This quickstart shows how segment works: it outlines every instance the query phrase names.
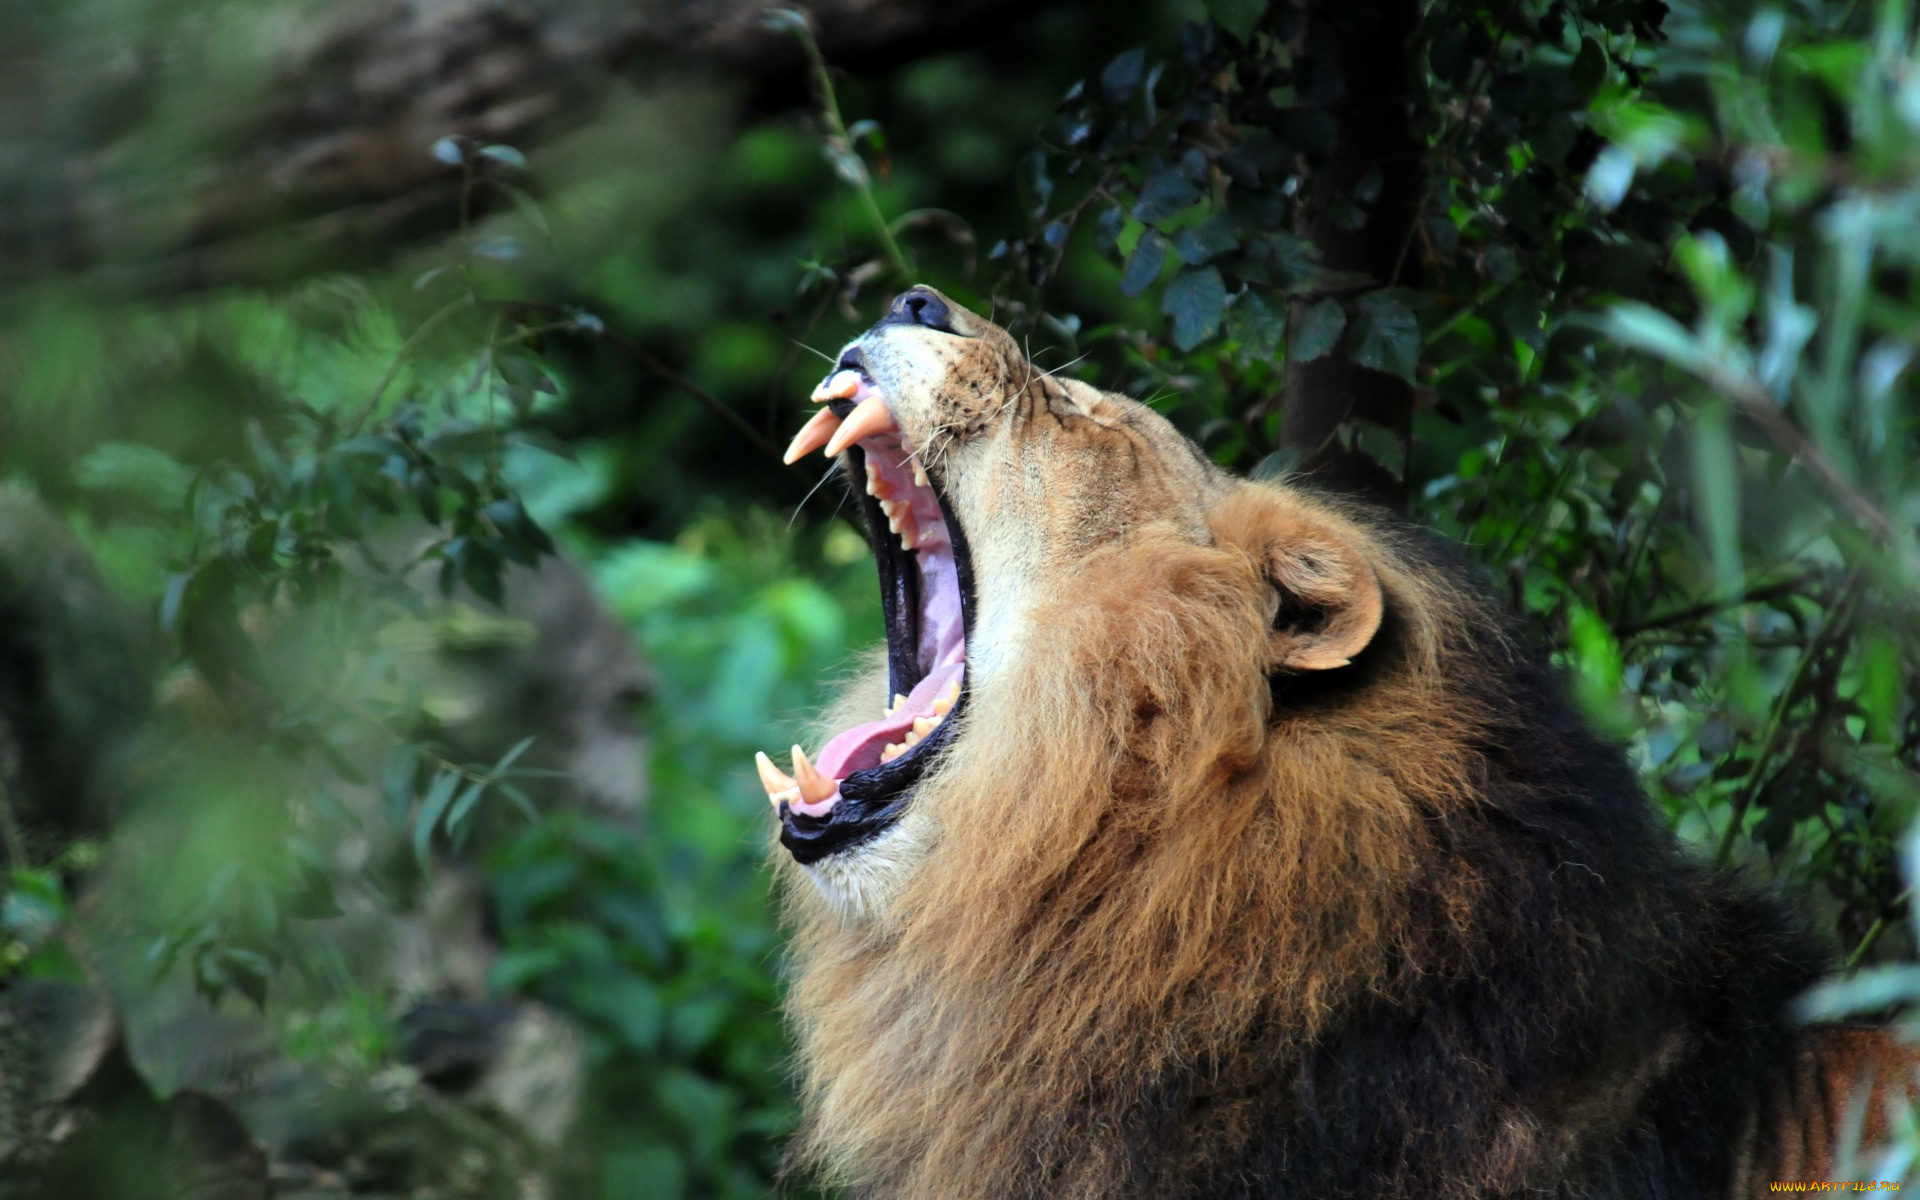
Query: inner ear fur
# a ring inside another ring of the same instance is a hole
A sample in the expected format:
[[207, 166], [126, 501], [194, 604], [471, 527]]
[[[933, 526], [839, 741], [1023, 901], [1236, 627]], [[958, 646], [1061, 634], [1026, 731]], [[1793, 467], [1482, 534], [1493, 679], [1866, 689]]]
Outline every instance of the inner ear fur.
[[1288, 521], [1265, 543], [1264, 564], [1268, 581], [1273, 590], [1270, 647], [1272, 669], [1306, 672], [1343, 668], [1373, 640], [1383, 620], [1383, 593], [1376, 572], [1359, 547], [1335, 530], [1303, 521]]

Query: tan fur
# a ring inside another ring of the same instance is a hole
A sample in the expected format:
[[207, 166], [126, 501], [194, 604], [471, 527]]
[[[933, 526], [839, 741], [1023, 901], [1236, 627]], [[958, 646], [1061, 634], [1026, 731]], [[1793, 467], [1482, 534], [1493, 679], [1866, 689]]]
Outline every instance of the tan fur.
[[[1450, 754], [1474, 719], [1434, 677], [1450, 599], [1395, 563], [1394, 549], [1323, 501], [1221, 477], [1151, 409], [1027, 372], [1000, 331], [969, 356], [937, 362], [937, 394], [874, 371], [967, 529], [980, 586], [975, 656], [985, 635], [1017, 638], [1019, 669], [977, 676], [961, 733], [902, 823], [928, 854], [883, 903], [849, 904], [809, 883], [791, 888], [801, 967], [788, 1005], [799, 1035], [808, 1118], [804, 1149], [836, 1178], [905, 1199], [980, 1195], [1001, 1172], [1046, 1103], [1086, 1079], [1144, 1078], [1264, 1019], [1308, 1036], [1341, 997], [1376, 984], [1389, 946], [1408, 952], [1397, 894], [1420, 860], [1421, 829], [1404, 795], [1468, 791]], [[1404, 671], [1382, 681], [1377, 703], [1348, 708], [1337, 721], [1272, 720], [1268, 672], [1287, 663], [1311, 669], [1356, 653], [1380, 622], [1380, 591], [1412, 619]], [[1276, 572], [1332, 611], [1330, 640], [1272, 633]], [[1143, 1060], [1134, 1032], [1146, 1024], [1183, 1031]]]
[[[1105, 1196], [1127, 1145], [1079, 1125], [1071, 1154], [1047, 1144], [1067, 1099], [1143, 1092], [1168, 1073], [1231, 1055], [1257, 1031], [1271, 1053], [1306, 1044], [1344, 1007], [1393, 986], [1391, 973], [1447, 971], [1430, 923], [1492, 923], [1471, 870], [1433, 879], [1430, 816], [1476, 796], [1472, 745], [1486, 718], [1444, 672], [1447, 661], [1509, 652], [1438, 575], [1420, 570], [1392, 534], [1300, 489], [1230, 480], [1148, 407], [1034, 370], [1003, 331], [954, 305], [954, 334], [893, 325], [859, 341], [876, 383], [967, 533], [978, 586], [963, 725], [894, 830], [808, 869], [782, 858], [798, 969], [789, 998], [806, 1116], [795, 1157], [833, 1182], [897, 1200], [986, 1200], [1048, 1158], [1048, 1195]], [[1575, 1133], [1623, 1125], [1681, 1048], [1631, 1060], [1553, 1109], [1518, 1109], [1464, 1174], [1479, 1183], [1432, 1193], [1461, 1196], [1529, 1187], [1573, 1149]], [[1345, 669], [1377, 639], [1388, 639], [1364, 689], [1335, 706], [1274, 710], [1271, 676]], [[1225, 1145], [1254, 1135], [1223, 1098], [1206, 1133]], [[861, 713], [886, 698], [879, 668], [854, 690]], [[1431, 899], [1417, 928], [1409, 895], [1417, 883]]]

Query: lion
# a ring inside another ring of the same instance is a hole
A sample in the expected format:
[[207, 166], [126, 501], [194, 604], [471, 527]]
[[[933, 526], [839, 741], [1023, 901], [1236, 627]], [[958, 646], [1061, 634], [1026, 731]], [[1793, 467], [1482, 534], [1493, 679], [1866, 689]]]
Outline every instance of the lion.
[[1882, 1067], [1864, 1135], [1877, 1137], [1912, 1062], [1883, 1029], [1804, 1030], [1788, 1003], [1830, 969], [1830, 956], [1774, 897], [1687, 859], [1651, 808], [1621, 752], [1585, 728], [1513, 618], [1438, 539], [1380, 513], [1291, 484], [1236, 480], [1145, 404], [1034, 368], [1007, 332], [928, 287], [913, 287], [842, 354], [787, 456], [838, 455], [871, 530], [885, 606], [886, 650], [827, 718], [823, 745], [757, 764], [777, 816], [795, 963], [788, 1000], [804, 1113], [791, 1164], [856, 1196], [909, 1200], [1065, 1197], [1740, 1197], [1833, 1169], [1857, 1066]]

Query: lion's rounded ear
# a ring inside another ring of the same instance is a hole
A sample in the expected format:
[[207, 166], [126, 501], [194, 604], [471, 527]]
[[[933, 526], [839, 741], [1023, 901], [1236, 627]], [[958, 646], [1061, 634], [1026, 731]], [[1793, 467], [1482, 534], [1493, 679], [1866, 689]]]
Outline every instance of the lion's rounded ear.
[[1315, 525], [1269, 542], [1265, 553], [1266, 575], [1272, 588], [1271, 661], [1275, 670], [1318, 671], [1347, 666], [1374, 638], [1383, 620], [1383, 593], [1373, 567], [1357, 546], [1333, 531]]

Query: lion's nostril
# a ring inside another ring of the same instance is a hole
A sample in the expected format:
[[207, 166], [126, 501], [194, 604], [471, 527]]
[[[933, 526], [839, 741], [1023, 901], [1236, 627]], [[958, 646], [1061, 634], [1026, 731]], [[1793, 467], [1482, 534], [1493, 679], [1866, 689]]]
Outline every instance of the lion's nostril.
[[927, 289], [917, 287], [909, 290], [897, 298], [879, 325], [911, 324], [949, 333], [954, 332], [951, 326], [951, 310], [945, 302]]

